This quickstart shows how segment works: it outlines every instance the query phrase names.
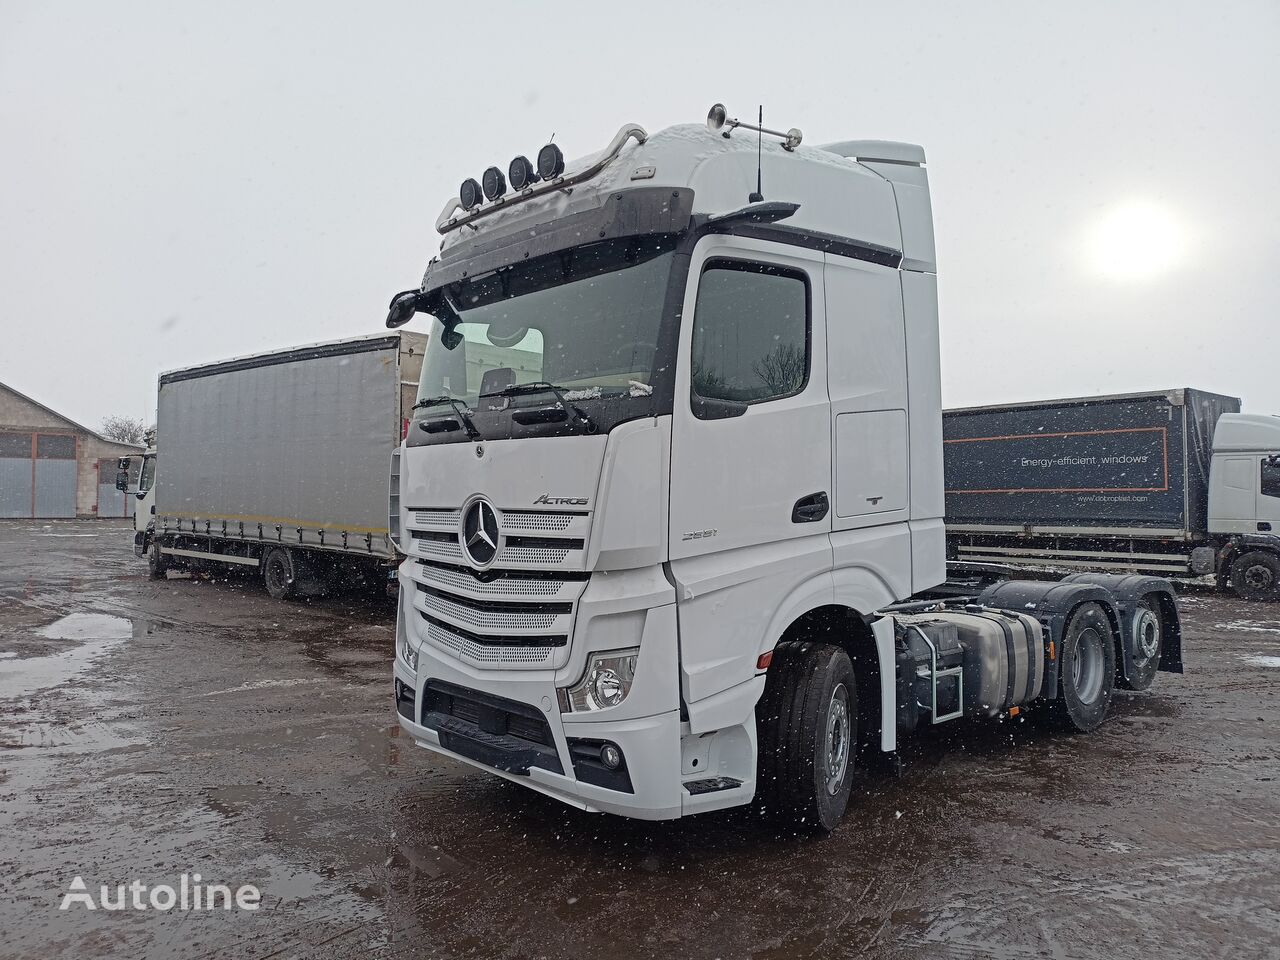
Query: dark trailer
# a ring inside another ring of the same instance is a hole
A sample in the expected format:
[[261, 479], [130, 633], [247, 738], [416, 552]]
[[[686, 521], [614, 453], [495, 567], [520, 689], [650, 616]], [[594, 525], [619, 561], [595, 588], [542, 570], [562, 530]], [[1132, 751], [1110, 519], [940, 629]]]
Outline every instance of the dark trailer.
[[1209, 479], [1214, 429], [1220, 414], [1240, 412], [1240, 399], [1188, 388], [1167, 391], [944, 410], [944, 460], [949, 560], [959, 564], [984, 563], [1144, 572], [1176, 576], [1210, 571], [1214, 565], [1212, 547], [1206, 546]]

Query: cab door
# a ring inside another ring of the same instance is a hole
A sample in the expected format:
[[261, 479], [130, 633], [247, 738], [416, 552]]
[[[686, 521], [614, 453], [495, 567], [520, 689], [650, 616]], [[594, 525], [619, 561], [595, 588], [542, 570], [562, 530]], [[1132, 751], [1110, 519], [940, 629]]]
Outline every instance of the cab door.
[[716, 235], [699, 241], [692, 255], [682, 318], [672, 423], [669, 541], [670, 569], [678, 587], [683, 696], [695, 720], [696, 702], [757, 675], [756, 661], [775, 622], [786, 622], [787, 611], [828, 602], [831, 595], [831, 431], [827, 379], [823, 254], [775, 242]]
[[1258, 469], [1259, 485], [1255, 509], [1256, 528], [1260, 532], [1280, 533], [1280, 454], [1262, 455]]

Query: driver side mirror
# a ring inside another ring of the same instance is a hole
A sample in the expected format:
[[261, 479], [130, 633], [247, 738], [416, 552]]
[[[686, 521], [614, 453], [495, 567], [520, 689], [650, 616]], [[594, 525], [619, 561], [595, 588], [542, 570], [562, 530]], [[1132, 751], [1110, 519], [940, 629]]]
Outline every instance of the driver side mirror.
[[417, 289], [400, 292], [392, 298], [386, 320], [386, 325], [389, 329], [402, 326], [410, 321], [418, 310], [420, 293]]
[[121, 469], [117, 471], [115, 478], [115, 487], [118, 491], [125, 492], [128, 488], [128, 469]]

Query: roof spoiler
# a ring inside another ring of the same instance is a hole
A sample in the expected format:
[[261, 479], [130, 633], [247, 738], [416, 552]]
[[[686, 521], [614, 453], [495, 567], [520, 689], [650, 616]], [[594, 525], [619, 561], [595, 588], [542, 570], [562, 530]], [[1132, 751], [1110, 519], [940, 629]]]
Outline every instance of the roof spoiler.
[[851, 140], [822, 145], [819, 149], [847, 158], [861, 161], [884, 162], [923, 166], [926, 162], [924, 149], [920, 145], [902, 142], [881, 140]]

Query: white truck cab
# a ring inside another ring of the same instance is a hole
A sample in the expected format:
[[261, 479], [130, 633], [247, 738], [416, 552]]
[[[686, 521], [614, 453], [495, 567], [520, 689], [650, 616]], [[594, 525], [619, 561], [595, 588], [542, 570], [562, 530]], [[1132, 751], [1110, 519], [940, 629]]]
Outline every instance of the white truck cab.
[[1209, 497], [1209, 533], [1229, 537], [1222, 552], [1221, 570], [1238, 594], [1253, 599], [1275, 599], [1280, 593], [1280, 416], [1225, 414], [1218, 419], [1214, 435]]
[[136, 497], [134, 515], [134, 552], [139, 557], [147, 557], [155, 527], [154, 489], [156, 470], [156, 454], [153, 431], [148, 431], [146, 449], [143, 455], [119, 458], [117, 465], [116, 488], [129, 496]]
[[[884, 610], [945, 580], [941, 407], [934, 239], [923, 149], [879, 140], [802, 146], [800, 132], [748, 131], [716, 105], [705, 125], [675, 126], [653, 135], [625, 125], [604, 151], [567, 168], [555, 145], [465, 183], [436, 223], [445, 240], [419, 287], [393, 299], [389, 327], [426, 312], [432, 319], [415, 414], [392, 466], [391, 528], [402, 552], [394, 686], [401, 725], [418, 744], [506, 776], [579, 807], [656, 820], [765, 799], [768, 806], [829, 830], [848, 803], [855, 746], [893, 752], [899, 728], [914, 726], [922, 698], [934, 723], [976, 711], [997, 715], [1059, 688], [1046, 600], [1044, 624], [1024, 613], [947, 614], [922, 625]], [[1103, 615], [1104, 588], [1076, 585], [1054, 628], [1095, 638], [1081, 681], [1077, 727], [1100, 723], [1119, 660], [1136, 686], [1141, 671], [1123, 648], [1121, 614]], [[1153, 617], [1169, 633], [1177, 624], [1171, 596]], [[978, 635], [1003, 637], [980, 664]], [[1142, 664], [1160, 661], [1158, 635]]]

